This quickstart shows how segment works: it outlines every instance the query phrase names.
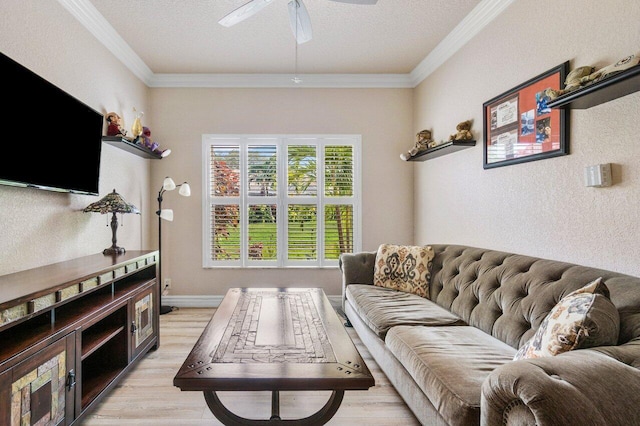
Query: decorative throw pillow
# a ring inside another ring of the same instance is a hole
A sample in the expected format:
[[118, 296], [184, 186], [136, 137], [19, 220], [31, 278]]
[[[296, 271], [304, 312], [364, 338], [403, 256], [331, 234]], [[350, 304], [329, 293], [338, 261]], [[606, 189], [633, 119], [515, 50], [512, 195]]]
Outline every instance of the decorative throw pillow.
[[428, 289], [430, 277], [430, 267], [434, 256], [434, 252], [431, 246], [408, 246], [388, 244], [381, 244], [378, 249], [374, 269], [374, 285], [411, 293], [427, 298], [429, 294]]
[[609, 297], [609, 291], [602, 279], [598, 278], [585, 286], [568, 294], [560, 300], [543, 321], [533, 337], [524, 344], [515, 355], [514, 360], [552, 356], [572, 350], [605, 345], [617, 345], [619, 330], [619, 314]]

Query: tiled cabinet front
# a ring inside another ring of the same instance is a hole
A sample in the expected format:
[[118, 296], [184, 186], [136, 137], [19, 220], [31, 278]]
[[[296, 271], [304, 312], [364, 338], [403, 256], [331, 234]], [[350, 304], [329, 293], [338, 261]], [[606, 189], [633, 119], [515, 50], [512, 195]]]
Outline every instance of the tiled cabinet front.
[[133, 299], [133, 317], [131, 326], [132, 338], [132, 359], [138, 355], [140, 350], [144, 349], [147, 343], [156, 335], [155, 331], [157, 326], [155, 322], [156, 315], [155, 314], [156, 309], [155, 290], [155, 285], [142, 292]]
[[2, 386], [0, 390], [0, 425], [20, 426], [25, 425], [70, 425], [75, 416], [74, 410], [75, 392], [75, 333], [71, 333], [36, 353], [28, 357], [13, 367], [0, 374]]

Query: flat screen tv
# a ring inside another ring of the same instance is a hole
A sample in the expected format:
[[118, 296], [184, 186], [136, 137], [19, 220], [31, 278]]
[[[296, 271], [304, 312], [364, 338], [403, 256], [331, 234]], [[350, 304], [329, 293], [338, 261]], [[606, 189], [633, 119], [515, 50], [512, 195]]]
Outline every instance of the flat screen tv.
[[0, 52], [0, 71], [5, 87], [2, 99], [4, 114], [4, 124], [0, 132], [3, 144], [0, 153], [0, 184], [82, 194], [98, 195], [103, 123], [103, 115]]

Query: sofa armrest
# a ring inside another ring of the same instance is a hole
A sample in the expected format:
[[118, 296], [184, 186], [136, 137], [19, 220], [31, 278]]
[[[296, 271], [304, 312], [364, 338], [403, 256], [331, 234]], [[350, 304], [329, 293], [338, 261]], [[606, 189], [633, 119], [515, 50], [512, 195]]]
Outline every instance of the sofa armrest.
[[346, 297], [346, 287], [351, 284], [373, 284], [374, 266], [377, 252], [361, 252], [357, 253], [344, 253], [339, 256], [339, 266], [342, 273], [342, 307], [344, 310], [344, 304]]
[[558, 356], [515, 361], [496, 368], [483, 383], [481, 401], [481, 424], [486, 426], [499, 424], [508, 425], [516, 424], [521, 425], [597, 425], [620, 426], [640, 423], [640, 370], [595, 350], [585, 349], [567, 352]]

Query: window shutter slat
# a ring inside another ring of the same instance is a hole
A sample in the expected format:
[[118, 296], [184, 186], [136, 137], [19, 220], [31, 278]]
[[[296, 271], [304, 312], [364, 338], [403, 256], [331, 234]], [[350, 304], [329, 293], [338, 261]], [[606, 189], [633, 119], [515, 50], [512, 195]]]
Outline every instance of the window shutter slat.
[[240, 216], [239, 214], [240, 210], [238, 205], [213, 205], [211, 211], [212, 223], [211, 236], [212, 234], [211, 248], [212, 260], [240, 260], [240, 229], [239, 224]]
[[248, 244], [247, 251], [249, 260], [277, 260], [277, 209], [276, 205], [249, 205], [248, 224]]
[[352, 146], [336, 145], [325, 147], [324, 170], [324, 184], [325, 188], [324, 192], [325, 196], [333, 197], [340, 196], [353, 196], [354, 159]]
[[341, 253], [349, 253], [354, 251], [353, 239], [354, 235], [354, 228], [353, 205], [325, 205], [325, 233], [324, 240], [325, 248], [325, 259], [337, 260]]
[[316, 146], [312, 145], [289, 145], [287, 151], [287, 160], [288, 164], [287, 171], [288, 183], [287, 181], [288, 195], [293, 197], [298, 196], [317, 196], [317, 173], [316, 169], [317, 161]]
[[289, 205], [288, 210], [288, 225], [287, 230], [288, 234], [288, 248], [287, 257], [291, 260], [317, 260], [317, 209], [315, 205]]
[[247, 180], [249, 196], [277, 196], [277, 149], [275, 145], [250, 145], [248, 148], [248, 178]]
[[240, 196], [240, 151], [239, 146], [217, 146], [213, 145], [211, 149], [210, 157], [211, 161], [211, 178], [210, 187], [212, 192], [212, 196]]

